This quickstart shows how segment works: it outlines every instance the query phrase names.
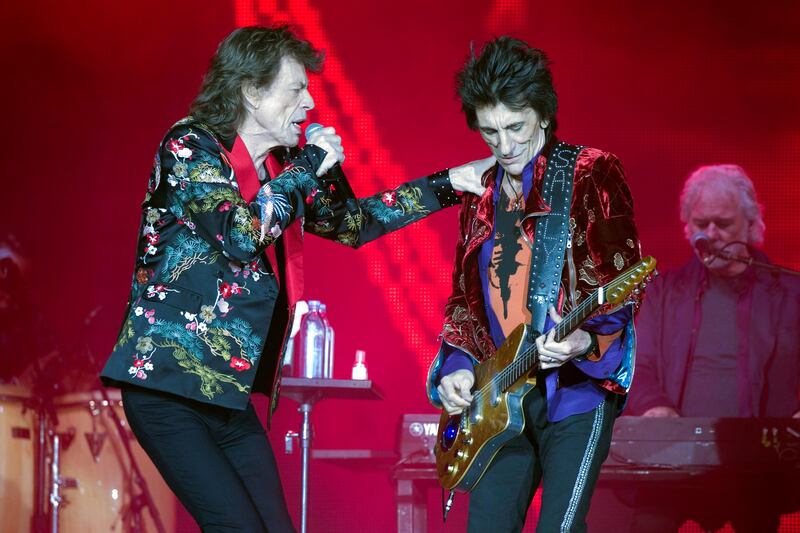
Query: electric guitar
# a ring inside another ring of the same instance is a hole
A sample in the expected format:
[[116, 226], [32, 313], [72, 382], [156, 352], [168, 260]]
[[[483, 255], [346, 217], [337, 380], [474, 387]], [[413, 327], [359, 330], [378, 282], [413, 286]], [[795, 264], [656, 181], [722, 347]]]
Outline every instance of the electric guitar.
[[[473, 402], [458, 415], [449, 415], [444, 409], [440, 418], [435, 448], [437, 472], [440, 482], [445, 489], [467, 492], [474, 488], [501, 447], [524, 430], [523, 398], [535, 385], [538, 366], [538, 351], [535, 344], [535, 334], [529, 326], [523, 323], [515, 328], [493, 356], [475, 367], [475, 383], [473, 389]], [[633, 294], [638, 294], [655, 269], [656, 263], [654, 257], [648, 256], [607, 284], [593, 291], [555, 326], [555, 340], [560, 342], [599, 310], [621, 304]]]

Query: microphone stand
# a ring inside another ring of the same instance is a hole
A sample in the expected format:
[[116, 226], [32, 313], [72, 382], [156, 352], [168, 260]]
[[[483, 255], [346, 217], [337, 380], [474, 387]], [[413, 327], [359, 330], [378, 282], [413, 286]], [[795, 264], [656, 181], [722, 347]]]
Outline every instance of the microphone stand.
[[734, 261], [766, 270], [774, 274], [785, 274], [795, 276], [800, 276], [800, 272], [789, 268], [778, 265], [757, 260], [751, 256], [747, 257], [743, 257], [731, 254], [725, 251], [720, 251], [718, 252], [712, 252], [707, 254], [703, 261], [707, 266], [715, 258], [719, 258], [727, 260]]

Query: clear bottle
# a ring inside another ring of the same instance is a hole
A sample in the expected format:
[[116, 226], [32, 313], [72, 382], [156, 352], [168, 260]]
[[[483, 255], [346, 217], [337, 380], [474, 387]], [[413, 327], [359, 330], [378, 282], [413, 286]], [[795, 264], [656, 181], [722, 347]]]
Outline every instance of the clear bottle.
[[361, 350], [356, 350], [355, 355], [355, 361], [352, 370], [352, 376], [351, 376], [353, 380], [364, 380], [368, 379], [368, 374], [366, 364], [365, 355], [365, 351]]
[[333, 378], [334, 345], [334, 331], [329, 322], [327, 312], [327, 307], [324, 303], [320, 305], [320, 312], [325, 328], [324, 362], [323, 363], [323, 378]]
[[318, 378], [323, 377], [325, 340], [325, 326], [320, 311], [320, 301], [311, 300], [307, 302], [309, 310], [302, 319], [299, 333], [301, 342], [297, 376], [305, 378]]

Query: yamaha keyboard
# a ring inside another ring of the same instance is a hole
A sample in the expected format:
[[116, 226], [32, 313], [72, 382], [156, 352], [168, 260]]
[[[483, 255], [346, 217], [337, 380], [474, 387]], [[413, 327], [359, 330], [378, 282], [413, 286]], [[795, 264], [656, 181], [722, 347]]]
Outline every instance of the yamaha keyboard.
[[[729, 468], [736, 471], [800, 470], [800, 420], [781, 418], [661, 418], [623, 416], [615, 421], [610, 454], [603, 467], [603, 474], [623, 475], [625, 471], [646, 471], [653, 475], [660, 471], [663, 478], [708, 470]], [[434, 448], [439, 418], [439, 414], [407, 414], [402, 417], [399, 429], [398, 445], [399, 465], [419, 466], [435, 464]]]
[[682, 467], [705, 468], [730, 467], [743, 470], [800, 468], [800, 420], [779, 418], [683, 418], [621, 417], [616, 421], [613, 433], [611, 450], [605, 466], [631, 466], [655, 468], [663, 467], [676, 468]]

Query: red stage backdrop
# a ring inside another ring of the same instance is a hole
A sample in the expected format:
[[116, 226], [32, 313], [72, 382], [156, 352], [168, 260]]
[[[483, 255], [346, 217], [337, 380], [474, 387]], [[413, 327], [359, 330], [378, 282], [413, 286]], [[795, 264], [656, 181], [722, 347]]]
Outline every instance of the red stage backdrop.
[[[4, 138], [2, 234], [13, 233], [32, 260], [30, 296], [38, 302], [47, 332], [56, 341], [64, 368], [95, 372], [86, 351], [103, 361], [114, 341], [124, 309], [133, 262], [138, 212], [156, 145], [168, 127], [185, 114], [218, 42], [237, 26], [286, 22], [328, 54], [324, 72], [310, 82], [317, 106], [309, 119], [338, 128], [346, 150], [345, 170], [356, 193], [363, 196], [445, 167], [489, 155], [478, 135], [466, 127], [454, 90], [454, 76], [471, 49], [496, 35], [512, 33], [549, 53], [559, 96], [559, 134], [564, 140], [611, 150], [622, 159], [633, 192], [644, 252], [657, 256], [662, 269], [680, 265], [689, 255], [677, 214], [677, 200], [683, 178], [697, 165], [730, 162], [742, 165], [755, 181], [766, 214], [766, 251], [777, 263], [799, 268], [796, 207], [800, 201], [800, 110], [796, 101], [800, 90], [800, 8], [796, 2], [686, 2], [588, 1], [462, 0], [383, 2], [360, 0], [290, 0], [83, 2], [79, 4], [30, 0], [2, 6]], [[314, 411], [315, 448], [393, 450], [400, 416], [432, 411], [424, 394], [425, 371], [435, 352], [448, 290], [457, 228], [455, 208], [355, 251], [312, 237], [306, 240], [307, 297], [326, 301], [336, 336], [335, 377], [348, 377], [356, 348], [366, 350], [370, 376], [382, 390], [383, 401], [322, 401]], [[395, 527], [394, 490], [389, 469], [314, 461], [311, 468], [310, 532], [392, 531]], [[299, 525], [299, 455], [283, 455], [283, 434], [300, 426], [295, 403], [285, 398], [270, 429], [290, 505]], [[430, 490], [429, 531], [463, 531], [466, 499], [461, 496], [445, 529], [438, 517], [439, 492]], [[593, 508], [591, 525], [597, 530], [619, 530], [621, 513], [602, 497]], [[797, 515], [785, 520], [781, 531], [800, 531]], [[197, 531], [187, 518], [181, 531]]]

